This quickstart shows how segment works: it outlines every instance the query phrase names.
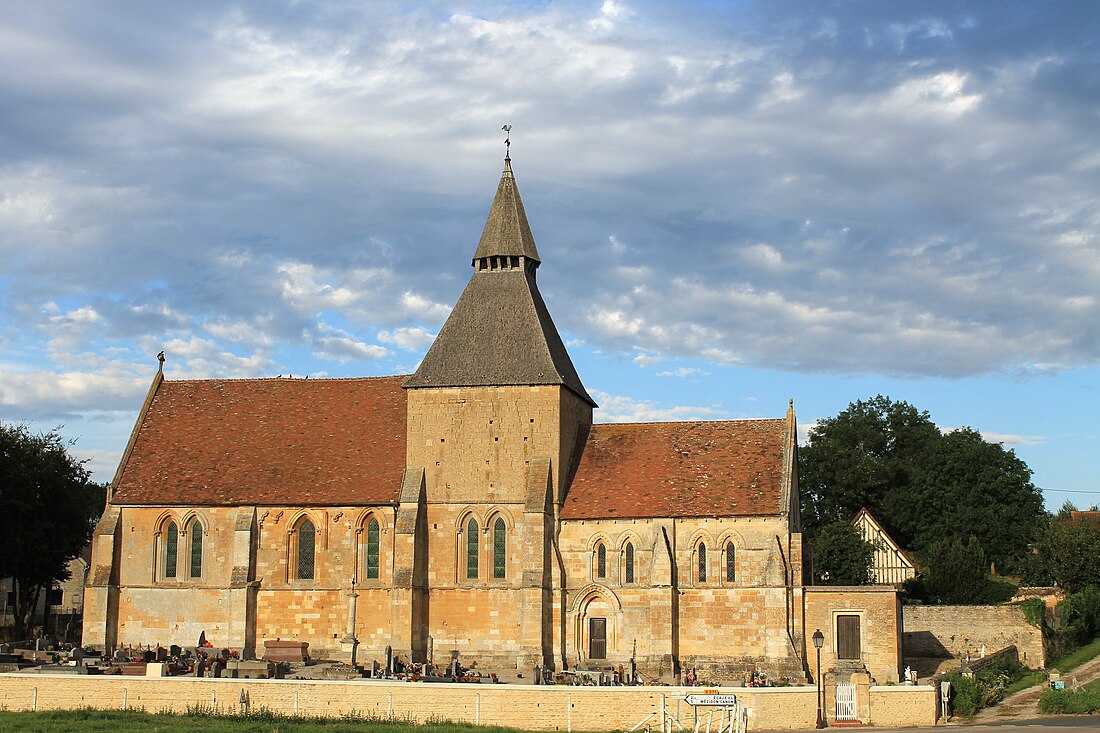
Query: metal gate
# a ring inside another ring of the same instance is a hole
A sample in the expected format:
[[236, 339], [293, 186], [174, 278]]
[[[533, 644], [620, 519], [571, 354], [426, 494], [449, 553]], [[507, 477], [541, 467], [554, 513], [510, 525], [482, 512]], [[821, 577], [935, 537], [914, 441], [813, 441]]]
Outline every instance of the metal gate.
[[855, 684], [838, 684], [836, 687], [836, 710], [834, 718], [837, 721], [853, 721], [858, 720], [856, 709]]

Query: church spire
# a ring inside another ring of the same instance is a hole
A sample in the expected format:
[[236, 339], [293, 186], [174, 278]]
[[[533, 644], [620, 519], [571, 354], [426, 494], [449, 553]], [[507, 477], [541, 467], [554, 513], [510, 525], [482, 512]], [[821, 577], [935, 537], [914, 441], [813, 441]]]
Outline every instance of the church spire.
[[[496, 269], [502, 265], [525, 268], [529, 264], [533, 267], [538, 267], [540, 260], [511, 166], [510, 157], [506, 157], [500, 182], [472, 263], [476, 270]], [[514, 263], [511, 258], [524, 258]]]
[[586, 391], [572, 363], [535, 282], [535, 272], [540, 260], [511, 168], [510, 159], [506, 157], [504, 170], [480, 241], [472, 262], [475, 271], [462, 295], [415, 373], [403, 385], [407, 388], [474, 386], [560, 385], [569, 389], [591, 405], [596, 405]]

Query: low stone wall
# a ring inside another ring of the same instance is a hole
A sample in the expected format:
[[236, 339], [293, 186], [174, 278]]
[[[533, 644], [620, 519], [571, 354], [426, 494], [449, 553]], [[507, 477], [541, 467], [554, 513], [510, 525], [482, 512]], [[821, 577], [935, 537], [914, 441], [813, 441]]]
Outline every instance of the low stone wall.
[[1003, 606], [903, 606], [903, 657], [979, 658], [984, 644], [987, 654], [1014, 645], [1018, 650], [1020, 661], [1029, 667], [1042, 669], [1046, 662], [1043, 640], [1041, 630], [1027, 623], [1022, 607], [1015, 605]]
[[870, 691], [871, 725], [881, 727], [932, 726], [937, 723], [937, 692], [934, 686], [871, 686]]
[[[352, 713], [421, 723], [439, 719], [537, 730], [584, 731], [627, 730], [650, 715], [651, 727], [658, 726], [662, 706], [686, 728], [694, 725], [694, 709], [684, 702], [684, 695], [703, 692], [702, 688], [649, 687], [586, 687], [400, 683], [380, 681], [326, 681], [116, 677], [112, 676], [53, 676], [12, 673], [0, 675], [0, 699], [7, 710], [95, 708], [185, 712], [189, 708], [213, 708], [231, 714], [238, 713], [242, 691], [247, 694], [252, 710], [267, 709], [288, 715], [340, 717]], [[736, 694], [750, 710], [749, 729], [812, 729], [816, 721], [816, 688], [808, 686], [793, 688], [719, 688], [719, 692]], [[935, 689], [927, 686], [870, 687], [870, 723], [908, 727], [935, 723]]]

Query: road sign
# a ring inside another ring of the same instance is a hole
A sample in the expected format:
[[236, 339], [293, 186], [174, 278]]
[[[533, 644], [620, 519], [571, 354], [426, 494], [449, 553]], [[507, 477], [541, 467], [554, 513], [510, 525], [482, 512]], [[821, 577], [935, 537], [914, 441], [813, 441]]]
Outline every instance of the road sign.
[[733, 694], [690, 694], [685, 697], [687, 704], [694, 706], [716, 706], [731, 707], [737, 704], [737, 697]]

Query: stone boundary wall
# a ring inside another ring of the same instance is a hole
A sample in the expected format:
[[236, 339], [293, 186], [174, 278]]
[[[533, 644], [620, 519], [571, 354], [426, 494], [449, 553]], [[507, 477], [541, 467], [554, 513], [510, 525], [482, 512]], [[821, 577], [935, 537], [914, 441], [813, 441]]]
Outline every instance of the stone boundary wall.
[[[247, 693], [253, 712], [264, 708], [286, 715], [339, 717], [351, 713], [420, 723], [444, 720], [536, 730], [585, 731], [628, 730], [651, 714], [650, 727], [656, 727], [662, 705], [686, 727], [694, 726], [694, 710], [683, 701], [683, 695], [703, 692], [703, 688], [655, 687], [586, 687], [401, 683], [378, 681], [318, 681], [39, 675], [13, 673], [0, 675], [0, 709], [29, 710], [94, 708], [181, 712], [201, 706], [236, 715], [242, 691]], [[816, 721], [816, 688], [807, 686], [794, 688], [719, 688], [720, 692], [736, 694], [751, 711], [750, 730], [812, 729]], [[870, 687], [871, 723], [900, 726], [933, 725], [936, 713], [936, 689], [929, 686]]]
[[980, 659], [981, 646], [985, 645], [987, 654], [1011, 646], [1017, 647], [1020, 662], [1031, 668], [1044, 668], [1046, 661], [1042, 631], [1028, 623], [1020, 605], [1004, 606], [903, 606], [903, 657], [964, 658]]

